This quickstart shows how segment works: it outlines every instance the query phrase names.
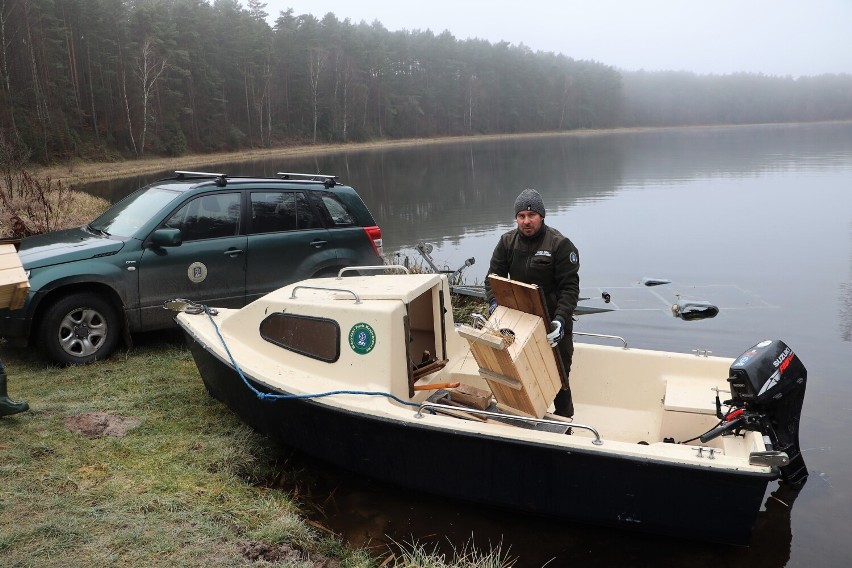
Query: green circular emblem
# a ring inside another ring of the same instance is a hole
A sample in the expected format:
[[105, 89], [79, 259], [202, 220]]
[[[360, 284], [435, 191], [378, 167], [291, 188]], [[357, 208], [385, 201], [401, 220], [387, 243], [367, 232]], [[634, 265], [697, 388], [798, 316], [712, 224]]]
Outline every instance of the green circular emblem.
[[349, 333], [349, 344], [352, 350], [359, 354], [363, 355], [369, 353], [375, 347], [376, 337], [373, 329], [368, 323], [356, 323], [351, 329]]

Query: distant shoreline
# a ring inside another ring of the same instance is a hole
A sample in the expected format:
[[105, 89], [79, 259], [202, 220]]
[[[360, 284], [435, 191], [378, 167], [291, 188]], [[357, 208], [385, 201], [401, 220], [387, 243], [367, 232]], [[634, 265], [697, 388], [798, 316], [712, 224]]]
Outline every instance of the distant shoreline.
[[[76, 159], [60, 165], [31, 167], [32, 173], [38, 177], [58, 181], [69, 186], [108, 180], [114, 178], [124, 178], [167, 170], [195, 169], [208, 165], [279, 157], [284, 158], [309, 155], [320, 155], [337, 152], [451, 143], [551, 137], [584, 137], [623, 133], [634, 133], [652, 131], [712, 129], [766, 126], [788, 126], [796, 124], [827, 124], [824, 122], [810, 123], [795, 123], [656, 127], [627, 127], [621, 128], [510, 134], [481, 135], [407, 139], [352, 143], [309, 144], [206, 154], [194, 154], [173, 158], [160, 157], [114, 162], [87, 162]], [[835, 121], [839, 124], [852, 121]]]

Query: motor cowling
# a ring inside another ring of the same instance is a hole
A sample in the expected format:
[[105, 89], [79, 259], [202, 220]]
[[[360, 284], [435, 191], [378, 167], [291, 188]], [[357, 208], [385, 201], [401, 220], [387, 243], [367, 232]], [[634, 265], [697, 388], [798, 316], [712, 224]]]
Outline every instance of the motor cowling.
[[790, 347], [780, 340], [766, 340], [747, 350], [736, 359], [730, 368], [729, 382], [732, 398], [725, 402], [732, 407], [744, 409], [745, 414], [749, 417], [748, 421], [769, 437], [774, 450], [785, 452], [789, 458], [788, 464], [780, 467], [782, 480], [796, 487], [802, 486], [807, 479], [808, 474], [799, 446], [799, 426], [807, 378], [806, 368]]

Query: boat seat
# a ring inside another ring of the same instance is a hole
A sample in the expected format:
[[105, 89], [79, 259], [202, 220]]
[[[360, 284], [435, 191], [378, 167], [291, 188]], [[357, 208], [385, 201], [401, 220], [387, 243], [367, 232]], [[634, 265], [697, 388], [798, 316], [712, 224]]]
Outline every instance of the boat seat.
[[721, 385], [719, 380], [714, 378], [710, 379], [700, 377], [678, 376], [668, 376], [666, 380], [666, 388], [663, 406], [665, 410], [681, 412], [716, 415], [716, 409], [715, 404], [717, 389], [724, 392], [729, 388], [725, 380]]

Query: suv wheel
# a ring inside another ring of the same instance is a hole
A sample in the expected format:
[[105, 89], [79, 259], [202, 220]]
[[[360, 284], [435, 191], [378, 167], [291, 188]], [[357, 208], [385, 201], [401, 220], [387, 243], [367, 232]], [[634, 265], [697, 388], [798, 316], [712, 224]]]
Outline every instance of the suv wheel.
[[51, 358], [63, 365], [84, 364], [108, 357], [115, 348], [119, 340], [121, 324], [116, 310], [112, 304], [89, 293], [76, 293], [61, 298], [49, 307], [45, 313], [38, 330], [39, 343]]

